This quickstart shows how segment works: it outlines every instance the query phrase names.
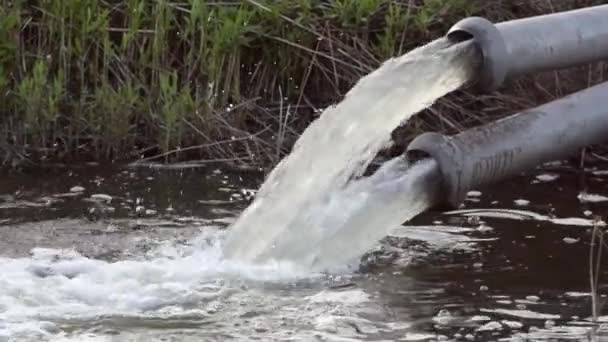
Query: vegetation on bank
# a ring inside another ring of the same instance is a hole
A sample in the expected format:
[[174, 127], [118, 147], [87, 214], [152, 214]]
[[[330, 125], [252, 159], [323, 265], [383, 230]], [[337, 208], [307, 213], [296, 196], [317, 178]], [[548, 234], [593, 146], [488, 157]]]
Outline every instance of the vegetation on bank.
[[[0, 0], [0, 164], [12, 167], [47, 161], [134, 160], [142, 158], [158, 161], [194, 160], [223, 161], [241, 165], [271, 165], [287, 153], [300, 132], [318, 115], [324, 106], [338, 101], [355, 82], [390, 57], [402, 54], [443, 34], [457, 20], [470, 15], [480, 15], [496, 21], [604, 3], [590, 0], [503, 1], [497, 0], [288, 0], [198, 1], [138, 0], [104, 1], [85, 0], [51, 1]], [[535, 76], [513, 83], [503, 91], [483, 96], [460, 91], [445, 98], [395, 133], [402, 142], [422, 130], [456, 131], [565, 94], [603, 80], [606, 68], [602, 63], [574, 70]]]

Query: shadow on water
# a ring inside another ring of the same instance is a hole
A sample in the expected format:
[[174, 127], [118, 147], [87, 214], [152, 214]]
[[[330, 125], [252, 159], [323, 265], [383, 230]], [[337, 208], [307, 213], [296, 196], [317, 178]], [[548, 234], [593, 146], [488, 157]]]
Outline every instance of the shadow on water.
[[[125, 340], [176, 338], [180, 340], [221, 339], [302, 340], [334, 341], [342, 338], [356, 341], [397, 340], [405, 341], [448, 340], [586, 340], [591, 310], [588, 267], [589, 247], [594, 215], [605, 216], [608, 206], [608, 177], [608, 173], [596, 168], [581, 172], [566, 166], [552, 165], [479, 192], [471, 192], [462, 210], [449, 213], [426, 212], [393, 233], [363, 257], [360, 272], [289, 284], [241, 285], [246, 287], [211, 293], [203, 314], [193, 311], [147, 315], [145, 311], [139, 313], [101, 315], [92, 319], [54, 318], [57, 327], [44, 334], [80, 339], [84, 336], [123, 336]], [[245, 208], [263, 176], [215, 169], [166, 170], [142, 168], [132, 169], [92, 167], [1, 177], [0, 182], [0, 250], [5, 261], [29, 256], [32, 249], [38, 247], [74, 249], [89, 258], [113, 261], [137, 258], [167, 241], [186, 243], [205, 230], [222, 230]], [[0, 329], [14, 318], [2, 314], [3, 308], [12, 304], [0, 294]], [[600, 286], [599, 293], [605, 293], [607, 288]], [[599, 320], [608, 321], [608, 316], [601, 316]]]

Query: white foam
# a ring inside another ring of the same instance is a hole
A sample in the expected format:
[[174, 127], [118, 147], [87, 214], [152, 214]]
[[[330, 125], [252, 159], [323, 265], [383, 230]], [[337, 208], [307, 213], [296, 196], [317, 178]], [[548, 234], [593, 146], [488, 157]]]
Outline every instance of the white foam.
[[523, 324], [521, 322], [506, 320], [502, 320], [501, 323], [511, 329], [519, 329], [523, 328]]
[[564, 237], [563, 239], [564, 243], [568, 244], [572, 244], [577, 243], [581, 240], [580, 239], [569, 237]]
[[478, 197], [482, 196], [482, 192], [474, 190], [467, 192], [467, 197]]
[[525, 319], [531, 319], [546, 320], [553, 319], [551, 320], [559, 319], [560, 315], [540, 313], [528, 310], [521, 310], [499, 309], [481, 309], [480, 311], [484, 312], [515, 317]]
[[536, 179], [542, 182], [551, 182], [559, 178], [559, 175], [555, 174], [550, 174], [546, 173], [548, 174], [541, 174], [536, 176]]
[[488, 316], [477, 315], [472, 317], [468, 320], [475, 322], [484, 322], [491, 321], [491, 318]]
[[420, 333], [409, 333], [409, 331], [401, 341], [423, 341], [431, 339], [436, 339], [437, 335], [436, 334]]
[[589, 219], [573, 217], [569, 218], [556, 218], [543, 215], [530, 211], [506, 209], [494, 209], [491, 208], [487, 209], [467, 209], [450, 211], [443, 214], [448, 215], [453, 215], [472, 216], [522, 220], [546, 221], [554, 224], [571, 226], [592, 227], [596, 225], [599, 226], [606, 226], [606, 223], [602, 221], [597, 221]]
[[[166, 317], [184, 315], [198, 315], [213, 308], [214, 302], [235, 291], [229, 283], [233, 282], [237, 286], [244, 278], [249, 281], [282, 282], [316, 278], [321, 275], [304, 272], [289, 263], [270, 263], [262, 265], [248, 265], [222, 259], [220, 232], [198, 236], [186, 245], [166, 243], [139, 259], [110, 262], [87, 258], [73, 251], [41, 248], [33, 249], [31, 257], [17, 258], [0, 257], [0, 336], [17, 337], [24, 334], [46, 336], [59, 329], [49, 322], [59, 320], [93, 320], [105, 316]], [[335, 297], [334, 301], [345, 300], [363, 300], [364, 294], [355, 297], [352, 291], [349, 296]]]
[[538, 341], [545, 340], [549, 341], [560, 340], [587, 341], [591, 330], [591, 328], [585, 327], [561, 326], [557, 326], [545, 329], [530, 330], [530, 332], [518, 334], [514, 337], [518, 337], [526, 341]]
[[314, 303], [333, 302], [345, 303], [354, 304], [359, 304], [364, 303], [369, 301], [369, 295], [358, 288], [354, 290], [342, 291], [323, 291], [307, 298], [309, 301]]
[[[413, 240], [423, 241], [434, 247], [440, 249], [462, 249], [469, 250], [475, 243], [487, 241], [493, 241], [497, 239], [493, 238], [483, 239], [469, 237], [462, 234], [475, 231], [477, 229], [456, 226], [438, 225], [430, 226], [401, 226], [394, 229], [389, 233], [389, 236], [412, 239]], [[484, 229], [477, 231], [488, 231], [492, 228]]]
[[585, 192], [581, 193], [577, 196], [580, 201], [584, 203], [595, 203], [604, 202], [608, 201], [608, 197], [602, 195], [589, 193], [583, 193]]
[[495, 331], [502, 330], [502, 328], [503, 328], [501, 323], [494, 321], [493, 321], [485, 324], [477, 329], [478, 332]]

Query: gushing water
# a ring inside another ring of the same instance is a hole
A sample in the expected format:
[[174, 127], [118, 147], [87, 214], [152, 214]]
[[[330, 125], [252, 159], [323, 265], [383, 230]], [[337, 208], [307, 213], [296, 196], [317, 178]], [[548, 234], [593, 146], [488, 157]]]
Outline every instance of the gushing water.
[[353, 262], [391, 230], [426, 209], [432, 201], [439, 183], [438, 167], [435, 161], [430, 159], [411, 166], [403, 158], [399, 157], [386, 163], [372, 176], [354, 181], [347, 187], [332, 194], [310, 208], [310, 212], [315, 214], [311, 217], [296, 217], [297, 221], [306, 221], [309, 225], [308, 229], [294, 229], [281, 238], [281, 243], [259, 255], [263, 259], [288, 260], [297, 265], [302, 265], [318, 270], [332, 269]]
[[[88, 258], [76, 252], [56, 249], [35, 249], [30, 257], [13, 258], [0, 256], [0, 341], [56, 340], [60, 338], [80, 341], [97, 336], [110, 336], [119, 331], [125, 339], [129, 334], [147, 340], [165, 340], [151, 333], [159, 326], [184, 332], [190, 327], [205, 326], [197, 334], [212, 339], [250, 340], [252, 324], [260, 335], [270, 338], [293, 338], [292, 332], [283, 327], [292, 326], [304, 340], [310, 340], [330, 322], [334, 330], [334, 315], [350, 327], [352, 322], [370, 331], [395, 330], [397, 326], [370, 322], [357, 317], [362, 309], [368, 316], [371, 306], [365, 293], [356, 289], [325, 295], [326, 278], [314, 272], [345, 264], [363, 253], [393, 228], [426, 208], [436, 191], [437, 166], [431, 159], [412, 165], [400, 158], [389, 161], [370, 177], [360, 178], [378, 151], [387, 146], [392, 130], [415, 113], [430, 105], [439, 97], [462, 86], [473, 72], [474, 50], [469, 42], [452, 46], [442, 39], [402, 57], [388, 61], [379, 69], [361, 80], [338, 106], [329, 108], [304, 133], [289, 156], [282, 161], [262, 186], [255, 200], [228, 232], [229, 238], [201, 235], [185, 244], [173, 241], [144, 255], [113, 262]], [[286, 284], [303, 277], [312, 283], [295, 289]], [[276, 288], [268, 284], [268, 280], [281, 282]], [[340, 329], [335, 334], [345, 335]]]
[[[346, 258], [361, 254], [396, 225], [424, 210], [429, 205], [427, 189], [416, 183], [434, 168], [426, 163], [403, 174], [404, 165], [396, 161], [382, 170], [382, 174], [367, 181], [358, 181], [378, 152], [390, 144], [391, 132], [410, 117], [430, 105], [438, 98], [460, 87], [469, 80], [474, 72], [476, 57], [473, 44], [469, 42], [452, 45], [445, 39], [440, 39], [401, 57], [389, 60], [378, 69], [360, 80], [338, 105], [327, 108], [318, 119], [309, 126], [296, 143], [292, 151], [269, 175], [253, 202], [233, 225], [224, 250], [227, 258], [263, 263], [272, 260], [289, 260], [313, 269], [340, 266]], [[392, 181], [398, 181], [402, 184], [391, 190]], [[399, 176], [411, 178], [401, 180]]]

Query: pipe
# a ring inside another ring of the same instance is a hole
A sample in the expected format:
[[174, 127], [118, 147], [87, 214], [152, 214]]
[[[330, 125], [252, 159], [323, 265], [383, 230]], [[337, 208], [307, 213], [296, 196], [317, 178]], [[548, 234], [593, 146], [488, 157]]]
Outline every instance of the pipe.
[[570, 67], [608, 58], [608, 5], [600, 5], [581, 9], [521, 19], [494, 24], [482, 17], [469, 17], [458, 22], [448, 31], [447, 38], [453, 41], [473, 39], [482, 51], [484, 61], [482, 70], [478, 80], [481, 89], [488, 92], [496, 89], [508, 78], [519, 76], [524, 74]]
[[413, 140], [406, 149], [405, 157], [412, 160], [430, 156], [437, 161], [442, 177], [442, 188], [438, 206], [456, 208], [463, 202], [467, 192], [489, 184], [495, 183], [546, 162], [565, 158], [577, 152], [580, 148], [608, 141], [608, 82], [603, 83], [533, 109], [527, 110], [492, 123], [471, 129], [452, 136], [447, 136], [432, 132], [422, 134]]

